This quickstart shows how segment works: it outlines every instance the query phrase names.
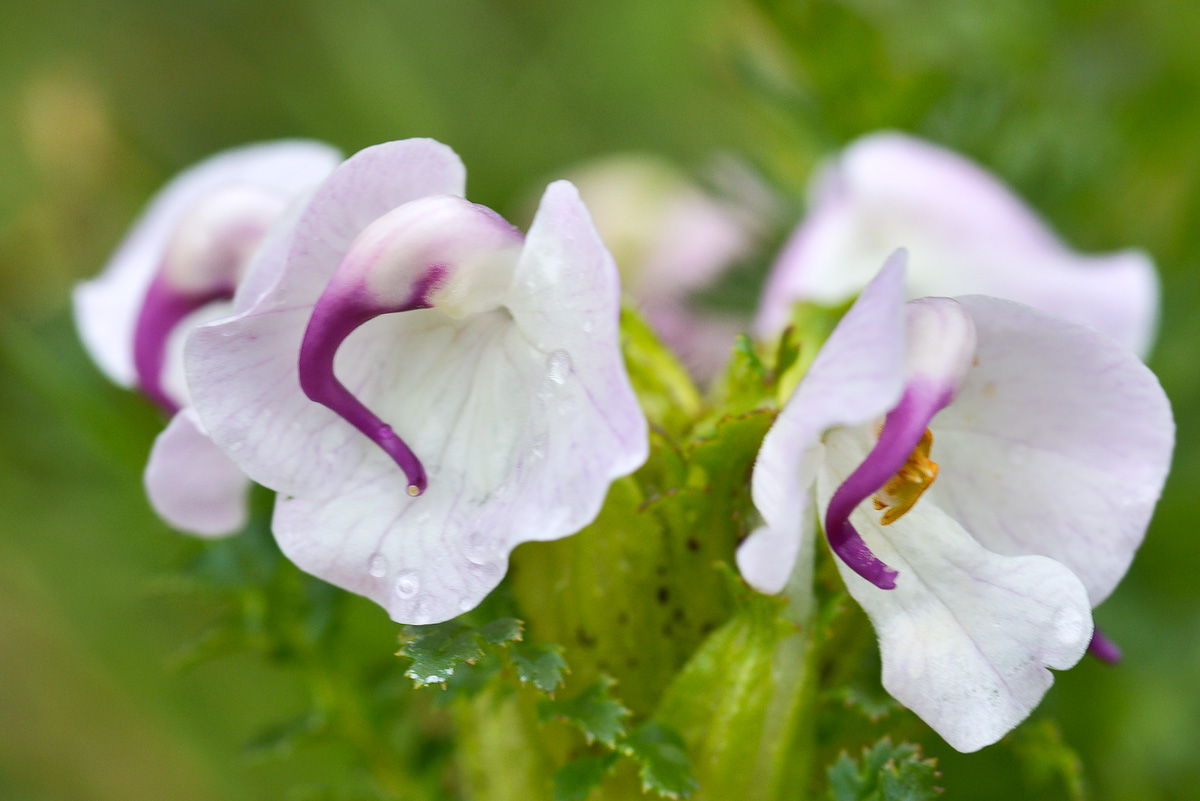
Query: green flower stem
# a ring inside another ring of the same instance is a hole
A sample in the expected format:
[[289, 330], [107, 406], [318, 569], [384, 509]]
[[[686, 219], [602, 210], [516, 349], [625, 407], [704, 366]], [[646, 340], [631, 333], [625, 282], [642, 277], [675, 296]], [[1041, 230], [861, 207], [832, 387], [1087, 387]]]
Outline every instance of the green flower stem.
[[494, 682], [488, 689], [471, 698], [458, 701], [452, 706], [457, 733], [456, 756], [467, 797], [479, 801], [552, 801], [552, 776], [561, 759], [555, 760], [556, 754], [562, 751], [539, 723], [536, 714], [537, 693]]
[[675, 679], [656, 717], [681, 732], [686, 740], [701, 788], [695, 799], [754, 801], [780, 801], [802, 797], [811, 779], [816, 683], [813, 668], [815, 656], [811, 618], [800, 627], [781, 616], [782, 600], [752, 594], [735, 617], [707, 641]]

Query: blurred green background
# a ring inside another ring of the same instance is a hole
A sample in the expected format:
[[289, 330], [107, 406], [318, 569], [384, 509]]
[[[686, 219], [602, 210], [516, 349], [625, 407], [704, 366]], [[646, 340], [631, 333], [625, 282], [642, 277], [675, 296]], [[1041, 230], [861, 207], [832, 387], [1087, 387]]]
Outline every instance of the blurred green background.
[[[302, 709], [299, 678], [254, 654], [235, 655], [183, 671], [171, 669], [173, 655], [220, 613], [219, 601], [168, 593], [169, 578], [197, 547], [155, 520], [140, 493], [140, 468], [160, 422], [143, 401], [108, 385], [80, 350], [67, 300], [73, 283], [97, 272], [148, 195], [178, 170], [220, 149], [253, 140], [301, 136], [328, 140], [348, 152], [388, 139], [428, 135], [454, 146], [468, 166], [470, 197], [519, 218], [529, 193], [584, 160], [624, 150], [656, 153], [698, 172], [720, 152], [752, 163], [778, 194], [789, 224], [801, 211], [804, 185], [817, 158], [862, 133], [883, 127], [908, 130], [963, 151], [1003, 176], [1081, 250], [1145, 247], [1161, 267], [1164, 304], [1160, 340], [1151, 361], [1173, 402], [1180, 430], [1175, 468], [1150, 535], [1130, 575], [1096, 618], [1125, 649], [1126, 661], [1114, 670], [1089, 660], [1060, 677], [1043, 708], [1061, 719], [1066, 740], [1079, 750], [1096, 799], [1194, 799], [1200, 783], [1200, 544], [1193, 522], [1200, 469], [1200, 329], [1195, 323], [1200, 296], [1200, 7], [1180, 1], [905, 0], [653, 0], [340, 0], [169, 2], [142, 0], [17, 0], [0, 6], [0, 635], [0, 798], [17, 800], [276, 799], [306, 781], [342, 781], [353, 769], [347, 753], [328, 745], [282, 760], [248, 760], [240, 748], [261, 729]], [[987, 750], [970, 758], [939, 752], [949, 798], [1005, 798], [1006, 756]], [[379, 609], [363, 607], [363, 638], [383, 652], [395, 647], [395, 631]]]

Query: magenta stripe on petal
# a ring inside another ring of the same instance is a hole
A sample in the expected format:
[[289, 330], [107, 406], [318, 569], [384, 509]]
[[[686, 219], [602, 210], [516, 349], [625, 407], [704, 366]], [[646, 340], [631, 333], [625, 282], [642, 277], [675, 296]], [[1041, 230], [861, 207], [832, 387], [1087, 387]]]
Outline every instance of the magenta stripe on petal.
[[234, 288], [230, 285], [221, 286], [202, 293], [189, 293], [173, 288], [160, 273], [151, 283], [141, 307], [136, 325], [133, 345], [135, 369], [139, 387], [146, 396], [166, 413], [173, 415], [181, 408], [178, 402], [167, 394], [162, 384], [162, 377], [168, 340], [177, 325], [191, 313], [214, 301], [231, 299]]
[[934, 415], [952, 400], [953, 389], [917, 379], [908, 385], [898, 405], [888, 413], [876, 445], [864, 460], [834, 493], [825, 515], [826, 534], [832, 549], [852, 570], [881, 589], [893, 589], [898, 573], [875, 556], [849, 521], [850, 515], [858, 505], [882, 488], [906, 463], [910, 455], [919, 443]]
[[420, 495], [427, 487], [426, 471], [420, 460], [394, 430], [366, 407], [335, 376], [333, 368], [335, 354], [343, 341], [358, 327], [379, 315], [431, 308], [429, 296], [445, 279], [446, 267], [432, 264], [413, 285], [408, 300], [396, 307], [380, 307], [363, 286], [349, 292], [334, 286], [327, 288], [318, 301], [305, 331], [299, 357], [299, 378], [301, 387], [308, 398], [327, 407], [351, 424], [389, 455], [406, 475], [411, 495]]

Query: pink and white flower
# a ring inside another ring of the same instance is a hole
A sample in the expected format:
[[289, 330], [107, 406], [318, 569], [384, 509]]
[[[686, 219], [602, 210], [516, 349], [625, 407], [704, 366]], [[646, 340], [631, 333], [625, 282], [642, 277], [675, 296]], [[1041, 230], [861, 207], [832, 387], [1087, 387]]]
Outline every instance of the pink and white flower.
[[780, 592], [800, 555], [810, 548], [820, 517], [848, 590], [870, 616], [879, 637], [885, 688], [962, 752], [993, 743], [1030, 713], [1053, 682], [1048, 668], [1068, 669], [1084, 654], [1093, 635], [1090, 611], [1113, 591], [1139, 547], [1167, 473], [1175, 430], [1167, 399], [1153, 374], [1127, 349], [1102, 333], [1011, 301], [981, 296], [923, 299], [906, 303], [904, 251], [894, 255], [838, 325], [765, 438], [752, 478], [753, 498], [765, 522], [740, 548], [737, 561], [745, 578], [762, 592]]
[[235, 296], [233, 316], [200, 328], [187, 345], [186, 370], [201, 419], [213, 438], [252, 479], [279, 492], [272, 527], [283, 552], [303, 570], [381, 603], [395, 621], [422, 624], [448, 619], [475, 606], [503, 577], [508, 553], [522, 541], [558, 539], [578, 531], [597, 515], [611, 481], [636, 469], [648, 455], [647, 424], [630, 387], [618, 346], [619, 282], [615, 267], [574, 187], [565, 181], [549, 185], [527, 237], [491, 210], [464, 200], [465, 170], [452, 150], [431, 140], [413, 139], [370, 147], [347, 160], [319, 187], [306, 207], [262, 250], [251, 277], [264, 290]]
[[909, 250], [908, 298], [981, 294], [1020, 302], [1100, 330], [1142, 356], [1150, 349], [1157, 325], [1158, 285], [1153, 263], [1144, 252], [1132, 250], [1092, 257], [1072, 251], [1020, 198], [988, 172], [956, 153], [899, 133], [871, 134], [854, 142], [824, 168], [813, 182], [809, 212], [792, 236], [774, 265], [761, 301], [755, 327], [760, 336], [776, 335], [787, 323], [791, 304], [801, 300], [835, 305], [853, 298], [874, 275], [878, 265], [899, 246]]
[[189, 394], [183, 378], [182, 353], [184, 339], [198, 323], [225, 313], [252, 257], [270, 228], [294, 198], [317, 185], [341, 159], [337, 151], [323, 144], [304, 141], [282, 141], [239, 148], [216, 155], [182, 173], [157, 194], [100, 276], [77, 287], [74, 294], [75, 317], [82, 340], [101, 370], [118, 385], [137, 389], [173, 419], [155, 442], [144, 478], [151, 504], [162, 518], [179, 529], [202, 535], [221, 535], [240, 530], [246, 518], [247, 479], [210, 441], [189, 406]]

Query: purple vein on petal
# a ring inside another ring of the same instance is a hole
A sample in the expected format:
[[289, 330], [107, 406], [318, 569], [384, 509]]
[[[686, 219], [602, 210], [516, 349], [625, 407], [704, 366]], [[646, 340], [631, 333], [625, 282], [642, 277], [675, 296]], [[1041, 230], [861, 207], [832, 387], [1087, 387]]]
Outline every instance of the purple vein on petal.
[[933, 416], [951, 401], [952, 390], [919, 379], [910, 382], [897, 406], [888, 413], [876, 444], [866, 458], [835, 491], [825, 515], [825, 529], [831, 548], [845, 564], [865, 579], [881, 589], [894, 589], [898, 573], [875, 556], [850, 522], [849, 517], [859, 504], [876, 493], [903, 467], [923, 436]]
[[409, 495], [420, 495], [427, 487], [427, 476], [422, 462], [392, 428], [371, 411], [338, 380], [333, 369], [335, 355], [342, 342], [357, 328], [379, 315], [431, 308], [430, 296], [446, 278], [447, 270], [443, 265], [430, 265], [414, 284], [408, 298], [397, 307], [382, 307], [371, 297], [364, 286], [348, 291], [335, 286], [328, 287], [318, 301], [305, 331], [299, 355], [299, 378], [301, 387], [308, 398], [325, 406], [350, 423], [390, 456], [406, 475]]
[[136, 323], [133, 348], [135, 368], [139, 389], [164, 412], [173, 415], [180, 409], [179, 403], [168, 395], [162, 383], [168, 340], [178, 324], [190, 314], [214, 301], [232, 299], [233, 285], [224, 285], [201, 292], [186, 292], [173, 287], [160, 273], [150, 284]]

